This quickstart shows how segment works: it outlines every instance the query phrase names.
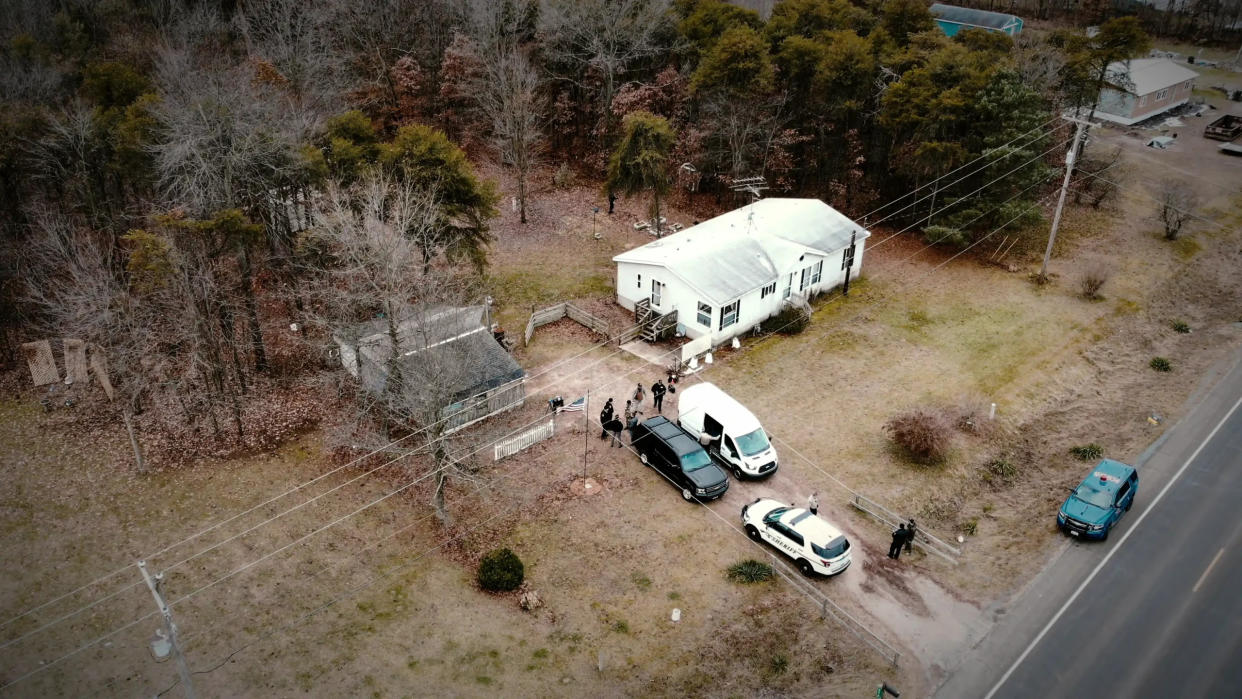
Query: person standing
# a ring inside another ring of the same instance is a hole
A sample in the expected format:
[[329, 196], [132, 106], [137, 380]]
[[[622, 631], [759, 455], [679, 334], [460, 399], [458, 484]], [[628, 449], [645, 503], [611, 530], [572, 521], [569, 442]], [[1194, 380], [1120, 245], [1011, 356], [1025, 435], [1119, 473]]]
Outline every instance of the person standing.
[[895, 529], [892, 534], [892, 540], [888, 554], [888, 558], [899, 559], [902, 547], [906, 540], [906, 526], [903, 522], [896, 531]]
[[645, 392], [641, 382], [636, 385], [636, 389], [633, 395], [632, 400], [635, 412], [641, 412], [643, 402], [645, 398]]
[[659, 379], [657, 382], [651, 386], [651, 392], [653, 399], [653, 403], [658, 413], [662, 414], [662, 405], [666, 390], [665, 386]]
[[625, 408], [623, 414], [624, 421], [628, 424], [631, 419], [636, 414], [632, 406], [632, 401], [627, 400]]
[[599, 439], [605, 439], [607, 436], [607, 425], [614, 417], [614, 412], [612, 398], [609, 398], [600, 414], [601, 434]]
[[613, 215], [615, 207], [615, 202], [617, 198], [615, 191], [609, 190], [608, 195], [608, 200], [609, 206], [608, 211], [608, 215]]
[[812, 515], [817, 515], [818, 507], [817, 492], [813, 492], [808, 499], [808, 509]]
[[906, 536], [905, 551], [908, 553], [912, 552], [912, 543], [915, 538], [917, 531], [916, 522], [912, 518], [908, 520], [906, 529], [907, 533]]

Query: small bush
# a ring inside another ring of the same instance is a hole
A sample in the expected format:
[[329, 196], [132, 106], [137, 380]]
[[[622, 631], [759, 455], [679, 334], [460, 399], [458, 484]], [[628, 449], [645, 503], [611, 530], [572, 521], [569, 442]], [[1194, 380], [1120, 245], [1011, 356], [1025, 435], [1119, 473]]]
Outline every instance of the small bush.
[[1011, 483], [1016, 477], [1018, 472], [1016, 466], [1006, 458], [1002, 457], [995, 459], [988, 464], [986, 468], [984, 479], [990, 483], [997, 480], [1005, 484]]
[[967, 232], [958, 228], [932, 225], [923, 229], [923, 240], [928, 244], [942, 244], [960, 248], [964, 248], [970, 245], [972, 236]]
[[747, 584], [769, 581], [775, 577], [775, 572], [770, 565], [753, 559], [748, 559], [731, 565], [727, 570], [727, 577], [730, 581]]
[[575, 184], [576, 176], [573, 170], [568, 163], [562, 163], [553, 175], [553, 185], [559, 189], [569, 189]]
[[777, 653], [770, 659], [769, 670], [770, 674], [774, 676], [782, 675], [788, 670], [789, 664], [789, 660], [786, 655]]
[[1185, 334], [1192, 332], [1190, 326], [1186, 322], [1178, 320], [1180, 321], [1174, 321], [1171, 325], [1172, 329], [1178, 333]]
[[1152, 369], [1161, 372], [1169, 372], [1173, 369], [1171, 363], [1167, 358], [1161, 357], [1153, 357], [1149, 364]]
[[954, 427], [951, 420], [942, 413], [921, 409], [915, 409], [891, 418], [884, 427], [896, 444], [908, 453], [911, 458], [920, 463], [932, 463], [942, 461], [947, 454], [951, 441], [951, 435]]
[[1069, 453], [1081, 461], [1091, 461], [1099, 459], [1103, 456], [1104, 451], [1101, 445], [1094, 443], [1075, 446], [1070, 448]]
[[1111, 276], [1111, 271], [1103, 263], [1096, 263], [1087, 267], [1079, 277], [1079, 284], [1081, 295], [1088, 300], [1098, 300], [1102, 298], [1100, 291]]
[[775, 332], [787, 335], [799, 334], [810, 325], [811, 315], [809, 304], [801, 303], [786, 302], [778, 313], [764, 323]]
[[978, 526], [978, 517], [974, 517], [961, 523], [961, 529], [964, 534], [971, 536], [976, 535]]
[[519, 587], [524, 579], [524, 567], [517, 555], [507, 548], [502, 548], [490, 552], [483, 557], [478, 568], [478, 582], [483, 589], [495, 592], [511, 591]]

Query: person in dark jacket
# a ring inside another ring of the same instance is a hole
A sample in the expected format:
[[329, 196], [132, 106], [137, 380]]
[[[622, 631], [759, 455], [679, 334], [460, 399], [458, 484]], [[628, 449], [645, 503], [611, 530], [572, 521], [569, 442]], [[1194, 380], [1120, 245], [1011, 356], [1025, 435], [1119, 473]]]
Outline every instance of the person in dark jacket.
[[906, 541], [907, 534], [906, 526], [903, 522], [896, 531], [895, 529], [892, 534], [892, 540], [888, 554], [888, 558], [899, 559], [902, 548]]
[[662, 402], [667, 391], [665, 386], [661, 381], [657, 380], [657, 382], [651, 386], [651, 392], [653, 399], [654, 406], [658, 413], [662, 414]]
[[600, 422], [602, 429], [600, 439], [606, 439], [608, 430], [605, 426], [614, 418], [614, 411], [612, 398], [609, 398], [600, 414]]
[[915, 538], [917, 531], [916, 522], [912, 518], [908, 520], [906, 529], [907, 533], [906, 536], [905, 551], [908, 553], [912, 552], [912, 543]]

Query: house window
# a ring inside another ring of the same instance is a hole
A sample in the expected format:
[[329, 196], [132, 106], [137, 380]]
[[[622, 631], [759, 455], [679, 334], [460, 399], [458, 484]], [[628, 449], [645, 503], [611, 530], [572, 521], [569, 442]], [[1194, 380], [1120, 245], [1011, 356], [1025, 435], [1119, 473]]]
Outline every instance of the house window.
[[1140, 99], [1139, 102], [1139, 106], [1142, 107], [1146, 105], [1147, 101], [1147, 95], [1143, 95]]
[[697, 322], [701, 325], [710, 328], [712, 312], [711, 306], [700, 301], [697, 305]]
[[657, 307], [661, 306], [662, 291], [665, 284], [653, 279], [651, 282], [651, 305]]
[[642, 289], [642, 277], [640, 272], [637, 276], [637, 287], [638, 289]]
[[811, 267], [806, 267], [801, 270], [800, 284], [799, 289], [801, 291], [807, 287], [810, 276], [811, 271]]
[[727, 306], [722, 307], [720, 323], [719, 327], [721, 330], [734, 324], [737, 323], [740, 310], [740, 298]]
[[1168, 95], [1168, 88], [1159, 91], [1156, 96], [1156, 101], [1160, 101], [1165, 99]]
[[822, 276], [823, 262], [821, 259], [812, 269], [811, 285], [816, 284], [820, 282]]
[[793, 275], [791, 272], [788, 276], [785, 287], [784, 286], [783, 297], [784, 299], [788, 299], [791, 294], [791, 290]]
[[761, 299], [766, 297], [771, 294], [775, 293], [776, 286], [776, 282], [774, 282], [762, 288], [761, 293]]

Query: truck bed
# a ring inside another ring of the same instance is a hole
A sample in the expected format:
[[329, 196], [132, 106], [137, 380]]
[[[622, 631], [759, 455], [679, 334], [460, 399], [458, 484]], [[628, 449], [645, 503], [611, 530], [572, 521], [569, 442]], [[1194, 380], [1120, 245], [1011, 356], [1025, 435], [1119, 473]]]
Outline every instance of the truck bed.
[[1242, 134], [1242, 116], [1232, 115], [1223, 115], [1205, 127], [1204, 136], [1211, 139], [1227, 141], [1231, 141]]

